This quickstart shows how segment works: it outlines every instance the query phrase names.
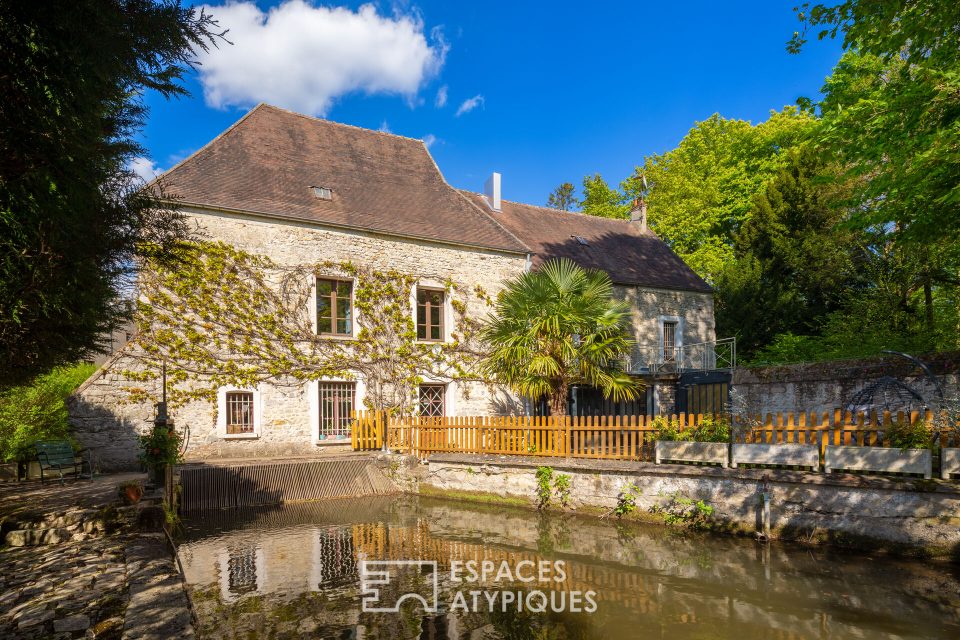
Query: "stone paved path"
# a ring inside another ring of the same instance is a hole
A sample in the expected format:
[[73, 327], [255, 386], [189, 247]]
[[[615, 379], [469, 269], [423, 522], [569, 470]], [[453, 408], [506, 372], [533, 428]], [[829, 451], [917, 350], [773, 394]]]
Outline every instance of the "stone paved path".
[[[14, 640], [86, 638], [127, 639], [194, 638], [189, 603], [163, 532], [137, 532], [135, 510], [120, 518], [117, 527], [59, 529], [64, 535], [47, 539], [57, 543], [38, 546], [8, 546], [0, 548], [0, 638]], [[63, 486], [47, 484], [0, 485], [0, 520], [6, 520], [4, 527], [32, 531], [29, 527], [59, 526], [74, 521], [77, 514], [101, 513], [116, 502], [118, 484], [141, 475], [102, 476], [94, 481], [69, 482]], [[41, 540], [34, 536], [27, 544]]]

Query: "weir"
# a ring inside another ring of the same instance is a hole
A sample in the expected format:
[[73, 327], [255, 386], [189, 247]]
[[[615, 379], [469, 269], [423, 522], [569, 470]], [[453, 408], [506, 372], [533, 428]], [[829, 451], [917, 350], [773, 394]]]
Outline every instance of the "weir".
[[180, 509], [185, 512], [198, 510], [277, 505], [282, 503], [318, 500], [328, 498], [390, 494], [399, 492], [397, 486], [379, 469], [369, 455], [354, 455], [334, 458], [245, 462], [241, 461], [224, 461], [184, 464], [177, 469], [181, 491], [180, 498]]

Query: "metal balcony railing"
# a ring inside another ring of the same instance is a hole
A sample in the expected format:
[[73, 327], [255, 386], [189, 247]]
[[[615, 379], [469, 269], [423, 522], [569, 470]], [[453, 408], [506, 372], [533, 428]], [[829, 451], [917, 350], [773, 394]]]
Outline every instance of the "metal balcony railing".
[[736, 368], [736, 338], [725, 338], [718, 340], [681, 346], [665, 350], [661, 346], [637, 345], [625, 359], [625, 368], [628, 373], [654, 375], [697, 371], [732, 370]]

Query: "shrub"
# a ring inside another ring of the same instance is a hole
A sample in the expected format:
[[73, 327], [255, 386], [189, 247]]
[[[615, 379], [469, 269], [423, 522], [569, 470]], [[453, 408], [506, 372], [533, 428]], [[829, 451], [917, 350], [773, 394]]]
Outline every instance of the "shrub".
[[654, 429], [654, 436], [656, 440], [671, 441], [683, 441], [691, 439], [692, 432], [688, 431], [682, 431], [678, 420], [674, 417], [668, 418], [661, 416], [657, 416], [651, 425]]
[[889, 442], [889, 446], [902, 449], [925, 449], [931, 447], [932, 439], [931, 434], [925, 421], [921, 419], [912, 424], [908, 418], [903, 420], [893, 420], [890, 425], [886, 427], [886, 437]]
[[183, 443], [183, 437], [174, 429], [154, 427], [146, 434], [139, 437], [141, 452], [138, 459], [149, 468], [157, 468], [179, 464], [182, 460], [181, 448]]
[[679, 421], [675, 417], [667, 418], [658, 415], [653, 422], [656, 440], [669, 441], [723, 442], [728, 442], [730, 438], [730, 426], [726, 418], [720, 417], [704, 416], [701, 421], [695, 428], [681, 429]]
[[97, 369], [94, 365], [84, 363], [71, 366], [59, 367], [37, 377], [30, 384], [8, 388], [0, 393], [0, 461], [6, 462], [27, 456], [30, 448], [34, 442], [39, 440], [70, 439], [70, 428], [65, 401], [75, 389]]

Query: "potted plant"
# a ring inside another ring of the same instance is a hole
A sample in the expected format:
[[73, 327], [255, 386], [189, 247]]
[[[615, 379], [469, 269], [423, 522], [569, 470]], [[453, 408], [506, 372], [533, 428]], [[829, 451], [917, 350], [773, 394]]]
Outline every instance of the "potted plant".
[[728, 463], [730, 434], [729, 425], [725, 419], [708, 416], [703, 418], [698, 425], [682, 430], [677, 419], [659, 416], [654, 420], [655, 440], [655, 462], [660, 465], [662, 461], [685, 462], [695, 462], [715, 464], [726, 467]]
[[142, 483], [138, 481], [130, 481], [119, 484], [118, 488], [118, 496], [122, 499], [129, 505], [137, 504], [142, 498], [144, 491]]
[[908, 418], [903, 420], [894, 420], [884, 427], [884, 439], [889, 446], [882, 447], [862, 446], [842, 446], [828, 445], [825, 450], [824, 471], [828, 473], [835, 469], [899, 473], [922, 474], [926, 480], [932, 477], [931, 433], [925, 420], [911, 422]]
[[181, 449], [183, 441], [182, 437], [174, 428], [161, 425], [156, 425], [146, 434], [139, 436], [140, 452], [139, 459], [146, 466], [149, 473], [151, 485], [163, 486], [166, 468], [178, 464], [182, 461]]
[[752, 421], [748, 418], [742, 421], [738, 421], [735, 436], [731, 444], [731, 468], [737, 468], [739, 464], [751, 464], [760, 465], [808, 467], [813, 471], [819, 470], [820, 462], [820, 455], [818, 442], [796, 443], [779, 442], [775, 443], [757, 442], [749, 442], [748, 434], [762, 432], [766, 428], [758, 421]]

